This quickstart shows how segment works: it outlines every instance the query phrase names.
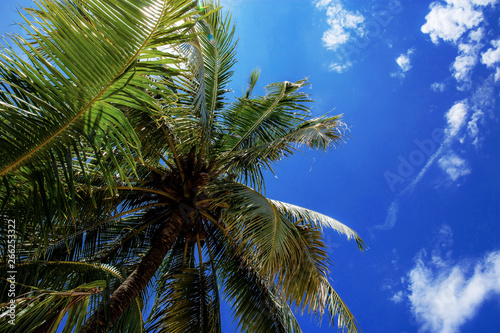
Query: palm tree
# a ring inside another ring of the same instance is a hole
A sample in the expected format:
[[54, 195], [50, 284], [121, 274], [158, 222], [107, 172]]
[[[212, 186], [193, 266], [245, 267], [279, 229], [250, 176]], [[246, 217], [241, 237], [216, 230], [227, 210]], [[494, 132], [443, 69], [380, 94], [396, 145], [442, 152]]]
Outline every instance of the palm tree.
[[[344, 140], [344, 126], [339, 116], [312, 117], [307, 106], [311, 101], [301, 90], [307, 81], [268, 84], [265, 96], [252, 97], [260, 72], [251, 72], [247, 91], [230, 103], [226, 97], [236, 54], [235, 30], [229, 15], [223, 15], [217, 5], [201, 4], [188, 0], [43, 0], [26, 23], [29, 39], [15, 38], [19, 52], [7, 47], [0, 56], [1, 155], [0, 164], [2, 231], [12, 219], [16, 221], [15, 255], [7, 232], [1, 235], [2, 277], [13, 271], [15, 281], [1, 281], [1, 332], [73, 332], [221, 332], [221, 299], [231, 304], [239, 329], [248, 332], [301, 332], [292, 309], [313, 311], [319, 319], [327, 311], [332, 324], [337, 317], [339, 327], [357, 333], [355, 319], [328, 281], [328, 251], [323, 241], [323, 228], [332, 228], [352, 239], [363, 249], [364, 243], [354, 231], [324, 214], [264, 197], [264, 175], [275, 163], [305, 147], [327, 150]], [[11, 307], [15, 306], [15, 326], [9, 324]]]

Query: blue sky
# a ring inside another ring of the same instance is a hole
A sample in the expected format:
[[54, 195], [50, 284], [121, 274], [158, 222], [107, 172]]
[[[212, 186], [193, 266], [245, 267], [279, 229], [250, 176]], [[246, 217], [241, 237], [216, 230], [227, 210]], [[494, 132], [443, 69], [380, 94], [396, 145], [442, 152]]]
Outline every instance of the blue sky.
[[[364, 332], [500, 332], [500, 172], [500, 130], [498, 101], [500, 84], [500, 1], [490, 0], [403, 1], [387, 0], [223, 0], [222, 5], [231, 6], [239, 37], [238, 62], [232, 87], [237, 95], [241, 92], [252, 69], [258, 67], [262, 70], [257, 93], [265, 84], [284, 80], [293, 81], [307, 77], [311, 84], [307, 91], [316, 102], [312, 108], [314, 115], [342, 113], [350, 129], [350, 140], [329, 153], [313, 152], [286, 160], [276, 168], [277, 178], [268, 176], [266, 196], [313, 209], [333, 217], [355, 229], [369, 245], [369, 251], [362, 252], [334, 232], [327, 231], [326, 238], [334, 264], [331, 274], [334, 287], [351, 309]], [[13, 31], [15, 27], [9, 25], [17, 15], [9, 10], [15, 3], [1, 0], [0, 5], [0, 33]], [[326, 320], [319, 326], [305, 314], [300, 320], [305, 332], [333, 332]], [[224, 329], [233, 332], [229, 321]]]

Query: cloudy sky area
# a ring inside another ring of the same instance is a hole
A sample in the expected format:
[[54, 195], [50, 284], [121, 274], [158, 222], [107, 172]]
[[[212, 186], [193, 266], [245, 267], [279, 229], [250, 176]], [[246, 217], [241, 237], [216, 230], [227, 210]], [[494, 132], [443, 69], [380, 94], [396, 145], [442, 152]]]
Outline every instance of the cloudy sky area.
[[[500, 332], [498, 316], [500, 309], [500, 152], [500, 130], [498, 106], [500, 79], [500, 1], [496, 0], [369, 0], [222, 0], [223, 6], [231, 6], [239, 38], [238, 61], [232, 87], [239, 96], [252, 69], [259, 67], [262, 71], [257, 93], [263, 93], [262, 86], [272, 82], [308, 78], [311, 84], [308, 91], [314, 101], [313, 114], [342, 113], [350, 129], [350, 137], [345, 144], [326, 154], [316, 152], [286, 160], [267, 181], [267, 196], [313, 209], [338, 219], [358, 231], [371, 249], [359, 253], [354, 245], [330, 231], [325, 234], [334, 264], [331, 276], [334, 287], [351, 309], [364, 332]], [[12, 10], [15, 3], [0, 1], [0, 33], [16, 30], [10, 23], [18, 17]], [[304, 332], [332, 332], [326, 320], [319, 326], [305, 314], [300, 319]], [[229, 319], [225, 331], [233, 332]]]
[[[327, 156], [315, 155], [288, 161], [277, 175], [277, 183], [270, 181], [270, 195], [326, 212], [355, 227], [367, 240], [371, 249], [359, 256], [333, 235], [328, 235], [335, 264], [332, 276], [339, 290], [353, 310], [365, 332], [489, 332], [500, 331], [497, 315], [500, 308], [499, 196], [498, 151], [498, 106], [500, 66], [499, 2], [491, 0], [404, 1], [360, 1], [316, 0], [307, 5], [297, 0], [272, 9], [261, 1], [252, 2], [232, 0], [240, 36], [240, 55], [243, 69], [247, 65], [249, 56], [273, 80], [308, 76], [312, 84], [311, 97], [318, 102], [314, 109], [318, 113], [330, 111], [342, 113], [351, 126], [352, 141]], [[308, 196], [295, 192], [298, 185], [301, 191], [311, 190]], [[258, 42], [262, 43], [261, 52], [252, 52]], [[252, 16], [258, 24], [252, 26]], [[320, 332], [330, 330], [322, 326]]]

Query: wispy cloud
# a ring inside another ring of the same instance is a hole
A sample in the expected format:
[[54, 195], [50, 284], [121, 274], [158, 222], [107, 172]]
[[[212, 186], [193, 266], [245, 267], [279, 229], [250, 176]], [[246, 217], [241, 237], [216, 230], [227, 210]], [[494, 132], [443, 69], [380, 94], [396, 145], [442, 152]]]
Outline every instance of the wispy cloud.
[[328, 50], [337, 50], [338, 47], [348, 42], [353, 35], [363, 35], [364, 33], [363, 23], [365, 20], [364, 16], [358, 12], [347, 11], [339, 0], [318, 0], [314, 2], [318, 9], [326, 10], [327, 20], [329, 27], [324, 33], [322, 38], [323, 44]]
[[376, 224], [375, 228], [381, 230], [387, 230], [391, 229], [395, 226], [399, 209], [399, 204], [398, 200], [394, 200], [389, 207], [387, 211], [386, 219], [384, 223], [385, 224], [377, 225]]
[[[447, 125], [444, 130], [444, 139], [437, 149], [429, 156], [425, 164], [411, 180], [407, 186], [397, 194], [396, 198], [390, 204], [386, 214], [386, 219], [383, 224], [375, 226], [376, 229], [383, 230], [387, 230], [392, 228], [396, 225], [399, 203], [399, 199], [403, 196], [412, 192], [417, 185], [423, 178], [437, 159], [442, 170], [454, 181], [460, 177], [470, 173], [470, 169], [466, 167], [466, 162], [458, 158], [452, 151], [450, 147], [456, 140], [462, 130], [465, 126], [469, 112], [469, 108], [466, 101], [458, 101], [450, 108], [445, 115]], [[442, 159], [443, 156], [448, 156], [449, 158]], [[451, 158], [456, 157], [456, 159]]]
[[328, 68], [329, 70], [334, 72], [341, 73], [345, 72], [352, 66], [352, 62], [348, 61], [344, 63], [340, 63], [336, 62], [330, 64]]
[[396, 60], [396, 62], [400, 68], [402, 72], [406, 72], [410, 70], [412, 67], [410, 59], [410, 57], [414, 52], [414, 48], [410, 48], [406, 53], [407, 54], [401, 54]]
[[424, 166], [412, 181], [399, 195], [403, 195], [413, 190], [427, 172], [429, 168], [433, 165], [434, 161], [444, 154], [451, 153], [450, 146], [456, 138], [460, 131], [464, 126], [466, 122], [466, 118], [468, 113], [468, 109], [467, 105], [463, 100], [454, 104], [445, 115], [445, 119], [447, 120], [447, 126], [444, 130], [444, 134], [445, 134], [443, 142], [433, 155], [431, 155]]
[[[499, 0], [439, 0], [431, 3], [425, 24], [421, 27], [421, 31], [429, 36], [432, 42], [437, 45], [441, 42], [446, 42], [456, 47], [457, 55], [450, 67], [454, 79], [457, 83], [456, 88], [467, 94], [462, 100], [458, 101], [445, 113], [446, 125], [444, 129], [444, 139], [438, 147], [428, 158], [423, 166], [410, 181], [409, 185], [399, 192], [388, 208], [385, 223], [380, 225], [380, 229], [395, 225], [397, 217], [397, 210], [392, 209], [401, 196], [411, 193], [427, 172], [436, 162], [443, 172], [454, 182], [471, 172], [467, 161], [457, 155], [452, 149], [452, 145], [458, 140], [461, 144], [469, 143], [477, 149], [482, 141], [481, 128], [486, 122], [486, 117], [495, 118], [495, 84], [500, 81], [500, 38], [496, 37], [488, 43], [492, 36], [498, 36], [496, 31], [486, 22], [485, 11], [495, 10]], [[391, 74], [395, 76], [404, 77], [405, 70], [411, 69], [411, 60], [408, 54], [402, 54], [396, 60], [401, 71]], [[477, 79], [478, 75], [476, 69], [480, 63], [491, 70], [488, 76]], [[431, 89], [437, 92], [443, 92], [446, 84], [436, 82], [431, 85]], [[394, 182], [402, 182], [409, 179], [393, 175]], [[473, 73], [476, 80], [472, 81]]]
[[446, 172], [453, 181], [456, 181], [459, 177], [467, 175], [471, 172], [467, 165], [466, 161], [458, 156], [454, 153], [449, 153], [439, 159], [438, 163], [442, 170]]
[[393, 294], [392, 298], [391, 296], [391, 301], [392, 301], [397, 304], [398, 304], [404, 301], [405, 300], [405, 296], [404, 292], [400, 290]]
[[326, 49], [337, 52], [335, 57], [338, 58], [328, 66], [328, 70], [332, 72], [343, 73], [347, 71], [353, 64], [349, 59], [345, 59], [345, 56], [340, 48], [351, 42], [357, 38], [365, 36], [365, 17], [358, 11], [352, 11], [345, 9], [341, 0], [314, 0], [313, 3], [317, 9], [326, 11], [326, 20], [328, 27], [324, 32], [322, 38], [323, 45]]
[[[485, 117], [494, 107], [490, 104], [495, 100], [493, 87], [496, 81], [500, 81], [500, 41], [498, 37], [487, 43], [486, 38], [497, 33], [489, 27], [484, 14], [486, 9], [493, 8], [498, 4], [500, 0], [441, 0], [433, 2], [430, 6], [430, 11], [426, 17], [426, 22], [420, 30], [430, 36], [433, 43], [438, 44], [440, 40], [450, 43], [457, 47], [458, 54], [450, 67], [454, 78], [458, 84], [456, 89], [472, 93], [467, 100], [473, 113], [467, 124], [469, 136], [473, 145], [477, 148], [480, 140], [480, 124], [484, 123]], [[493, 70], [488, 77], [484, 77], [472, 82], [471, 77], [479, 62]], [[440, 87], [432, 85], [432, 89], [436, 91]]]
[[391, 74], [392, 77], [397, 77], [404, 78], [406, 73], [407, 72], [412, 68], [411, 61], [411, 57], [415, 50], [415, 48], [411, 48], [405, 53], [403, 53], [398, 56], [395, 60], [398, 66], [398, 71]]
[[[398, 193], [388, 207], [385, 222], [376, 228], [384, 231], [391, 228], [396, 224], [398, 210], [394, 208], [401, 197], [412, 192], [433, 165], [437, 164], [453, 183], [471, 172], [466, 160], [456, 154], [453, 149], [455, 144], [470, 144], [478, 150], [482, 141], [482, 132], [488, 118], [496, 119], [494, 110], [497, 97], [495, 86], [500, 80], [500, 39], [496, 30], [489, 21], [493, 11], [497, 14], [500, 0], [439, 0], [431, 3], [425, 24], [421, 27], [421, 31], [429, 36], [433, 44], [444, 42], [456, 46], [457, 54], [450, 66], [452, 80], [446, 79], [441, 83], [435, 82], [430, 86], [433, 91], [440, 92], [451, 86], [451, 82], [456, 81], [455, 88], [462, 92], [465, 96], [454, 104], [445, 114], [446, 124], [443, 130], [444, 135], [441, 144], [434, 140], [438, 145], [429, 153], [425, 152], [427, 159], [424, 163], [412, 163], [410, 175], [401, 172], [402, 163], [396, 174], [387, 171], [384, 175], [392, 191], [395, 191], [395, 184], [410, 183]], [[408, 54], [403, 53], [396, 60], [400, 71], [390, 74], [395, 77], [404, 77], [405, 70], [411, 70], [411, 59]], [[407, 156], [421, 156], [423, 152], [420, 147]], [[481, 65], [490, 72], [486, 76], [477, 70]]]
[[447, 120], [448, 125], [445, 131], [446, 136], [449, 138], [456, 136], [465, 123], [466, 118], [468, 110], [466, 103], [464, 101], [460, 101], [452, 106], [448, 111], [445, 116]]
[[498, 81], [495, 73], [493, 73], [479, 84], [469, 99], [469, 103], [473, 112], [467, 124], [468, 135], [473, 145], [476, 149], [479, 147], [482, 140], [481, 129], [485, 126], [487, 118], [496, 119], [495, 110], [496, 106], [495, 89], [495, 82]]
[[442, 92], [444, 91], [446, 87], [445, 83], [442, 83], [436, 82], [432, 84], [431, 85], [431, 89], [436, 92]]
[[[345, 72], [355, 63], [356, 59], [370, 44], [373, 40], [381, 37], [393, 20], [395, 16], [404, 11], [403, 1], [390, 1], [382, 9], [378, 6], [370, 6], [370, 2], [363, 3], [364, 6], [358, 8], [358, 10], [352, 9], [354, 5], [347, 0], [311, 0], [313, 5], [319, 10], [325, 12], [327, 25], [322, 35], [322, 43], [325, 48], [333, 52], [333, 60], [327, 68], [331, 71], [341, 73]], [[392, 47], [391, 43], [386, 41], [389, 47]], [[373, 10], [378, 7], [381, 9]]]
[[467, 128], [469, 137], [473, 140], [473, 145], [477, 147], [479, 140], [479, 128], [478, 123], [483, 122], [484, 116], [484, 112], [479, 109], [475, 111], [471, 117], [471, 119], [467, 124]]
[[[396, 224], [398, 211], [393, 208], [396, 203], [404, 196], [411, 193], [427, 173], [430, 168], [437, 162], [442, 171], [447, 175], [452, 182], [456, 181], [461, 177], [468, 175], [471, 171], [466, 160], [458, 156], [452, 149], [454, 144], [458, 142], [461, 144], [471, 144], [474, 148], [478, 149], [481, 145], [482, 140], [481, 129], [486, 122], [487, 117], [495, 118], [495, 110], [496, 106], [495, 90], [496, 74], [493, 73], [484, 79], [476, 87], [471, 96], [463, 100], [456, 102], [445, 114], [446, 126], [443, 130], [444, 136], [442, 142], [431, 154], [426, 154], [428, 158], [424, 165], [413, 178], [408, 178], [408, 174], [397, 179], [398, 175], [394, 175], [394, 182], [402, 183], [409, 180], [409, 184], [399, 192], [389, 206], [386, 215], [386, 219], [383, 224], [376, 226], [376, 229], [383, 230], [391, 229]], [[419, 150], [423, 149], [419, 146]]]
[[[458, 44], [458, 50], [459, 52], [452, 66], [453, 71], [453, 75], [457, 82], [460, 84], [459, 89], [462, 90], [467, 89], [470, 82], [470, 76], [473, 70], [478, 63], [479, 53], [482, 47], [482, 43], [476, 40], [470, 39], [465, 42]], [[482, 29], [477, 30], [482, 32]]]

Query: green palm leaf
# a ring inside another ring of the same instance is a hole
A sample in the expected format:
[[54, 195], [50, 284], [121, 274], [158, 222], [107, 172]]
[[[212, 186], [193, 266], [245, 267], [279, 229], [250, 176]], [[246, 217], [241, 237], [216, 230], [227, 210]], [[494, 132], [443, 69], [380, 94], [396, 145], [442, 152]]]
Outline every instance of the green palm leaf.
[[[273, 172], [273, 165], [285, 158], [291, 156], [303, 146], [318, 149], [326, 150], [343, 141], [344, 135], [342, 129], [344, 125], [340, 120], [340, 116], [315, 118], [313, 119], [307, 119], [303, 114], [296, 114], [293, 124], [297, 122], [296, 126], [290, 126], [290, 122], [282, 123], [279, 124], [280, 131], [271, 132], [265, 139], [256, 138], [250, 147], [236, 150], [223, 156], [226, 162], [225, 168], [229, 173], [240, 174], [244, 175], [241, 180], [254, 186], [260, 188], [261, 185], [256, 183], [256, 180], [262, 178], [263, 171], [266, 170]], [[286, 133], [281, 133], [282, 129], [286, 129]]]
[[[221, 202], [227, 206], [222, 217], [227, 231], [241, 247], [240, 249], [247, 260], [260, 272], [266, 275], [275, 276], [279, 273], [281, 266], [295, 267], [301, 257], [296, 228], [271, 202], [258, 192], [242, 184], [235, 182], [224, 182], [216, 187]], [[220, 204], [216, 201], [215, 205]]]
[[300, 119], [295, 114], [307, 112], [309, 110], [302, 104], [310, 101], [305, 94], [296, 91], [305, 85], [305, 79], [295, 83], [287, 82], [282, 82], [266, 85], [267, 95], [263, 98], [248, 100], [244, 99], [234, 105], [233, 108], [229, 108], [228, 123], [230, 130], [227, 139], [227, 150], [230, 152], [243, 148], [251, 146], [252, 142], [257, 139], [264, 140], [277, 133], [286, 134], [287, 128], [296, 124]]
[[303, 225], [311, 225], [322, 230], [325, 228], [330, 228], [336, 231], [340, 234], [346, 235], [348, 239], [354, 239], [361, 250], [365, 249], [366, 245], [356, 232], [340, 222], [332, 218], [320, 213], [301, 207], [275, 200], [270, 200], [276, 207], [279, 211], [286, 215], [289, 220], [294, 221]]
[[[167, 257], [159, 278], [157, 282], [157, 291], [154, 309], [149, 318], [147, 326], [149, 332], [216, 332], [221, 332], [221, 324], [218, 317], [220, 308], [217, 283], [212, 265], [196, 259], [197, 251], [195, 244], [178, 243]], [[183, 250], [186, 244], [186, 252]]]
[[[4, 279], [0, 281], [0, 290], [5, 291], [2, 295], [0, 309], [3, 313], [0, 317], [0, 329], [4, 332], [17, 332], [21, 331], [34, 332], [44, 331], [53, 332], [61, 325], [63, 317], [67, 316], [63, 332], [69, 332], [82, 327], [88, 315], [96, 309], [102, 299], [107, 297], [110, 288], [123, 280], [121, 273], [114, 267], [110, 265], [59, 261], [34, 261], [20, 264], [16, 266], [16, 296], [14, 300], [16, 304], [16, 325], [14, 326], [9, 323], [8, 311], [2, 311], [9, 306], [11, 301], [7, 297], [10, 283]], [[140, 332], [143, 324], [142, 315], [142, 302], [138, 297], [134, 306], [130, 307], [116, 327], [121, 327], [128, 331]], [[2, 276], [8, 276], [6, 266], [1, 266]]]
[[239, 326], [242, 332], [260, 332], [264, 333], [273, 332], [293, 332], [297, 333], [302, 332], [300, 327], [291, 309], [281, 294], [278, 288], [271, 282], [263, 277], [242, 257], [238, 253], [224, 237], [219, 233], [214, 238], [214, 245], [219, 265], [221, 279], [223, 280], [223, 286], [222, 290], [227, 301], [232, 305], [233, 315]]

